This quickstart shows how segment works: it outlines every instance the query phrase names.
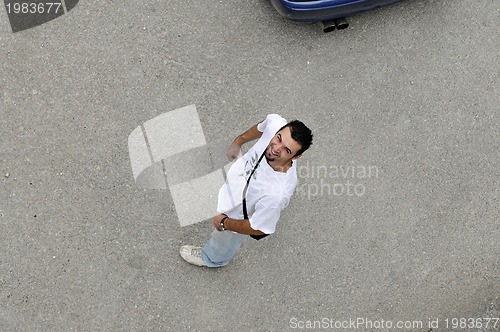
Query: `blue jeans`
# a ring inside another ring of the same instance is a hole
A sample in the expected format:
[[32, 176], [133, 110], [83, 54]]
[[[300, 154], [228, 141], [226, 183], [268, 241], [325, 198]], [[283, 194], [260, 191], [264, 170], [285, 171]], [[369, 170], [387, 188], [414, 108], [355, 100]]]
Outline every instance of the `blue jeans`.
[[210, 267], [221, 267], [229, 263], [229, 262], [240, 248], [242, 243], [247, 236], [246, 234], [235, 233], [231, 231], [220, 231], [214, 230], [211, 237], [202, 249], [202, 260]]

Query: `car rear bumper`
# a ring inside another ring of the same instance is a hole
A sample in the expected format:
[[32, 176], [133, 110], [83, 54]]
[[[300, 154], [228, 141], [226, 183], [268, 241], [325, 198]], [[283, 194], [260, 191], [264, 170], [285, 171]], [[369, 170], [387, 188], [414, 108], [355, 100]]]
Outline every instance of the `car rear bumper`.
[[397, 2], [402, 0], [327, 0], [307, 1], [271, 0], [272, 4], [279, 13], [290, 20], [302, 22], [318, 22], [343, 17], [370, 10]]

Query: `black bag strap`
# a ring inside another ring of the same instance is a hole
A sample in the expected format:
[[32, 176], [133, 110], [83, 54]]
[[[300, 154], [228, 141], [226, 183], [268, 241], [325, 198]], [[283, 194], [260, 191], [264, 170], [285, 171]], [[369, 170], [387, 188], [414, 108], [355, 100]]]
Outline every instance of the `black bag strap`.
[[[244, 219], [248, 219], [248, 217], [246, 205], [246, 194], [248, 189], [249, 183], [253, 175], [260, 163], [264, 156], [265, 152], [266, 151], [264, 151], [258, 160], [251, 173], [247, 180], [245, 187], [243, 191], [243, 199], [242, 197], [243, 209]], [[253, 239], [259, 240], [269, 235], [270, 234], [265, 234], [261, 235], [250, 235], [250, 237], [255, 238]]]

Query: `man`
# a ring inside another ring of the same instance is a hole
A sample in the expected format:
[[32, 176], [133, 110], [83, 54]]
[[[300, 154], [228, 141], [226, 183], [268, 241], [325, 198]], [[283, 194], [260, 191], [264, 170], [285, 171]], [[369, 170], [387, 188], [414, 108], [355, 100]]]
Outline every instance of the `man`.
[[[258, 239], [273, 233], [280, 216], [280, 211], [287, 206], [297, 184], [296, 162], [309, 147], [312, 143], [312, 136], [311, 130], [298, 120], [287, 123], [285, 119], [278, 115], [272, 113], [263, 121], [255, 125], [235, 139], [226, 153], [230, 161], [236, 160], [227, 173], [227, 178], [225, 183], [219, 191], [217, 212], [221, 213], [213, 217], [214, 230], [211, 237], [203, 248], [189, 245], [182, 246], [180, 250], [181, 257], [188, 262], [197, 266], [218, 267], [226, 265], [233, 257], [239, 249], [244, 239], [249, 235], [254, 238]], [[249, 151], [240, 158], [242, 145], [255, 139], [259, 139]]]

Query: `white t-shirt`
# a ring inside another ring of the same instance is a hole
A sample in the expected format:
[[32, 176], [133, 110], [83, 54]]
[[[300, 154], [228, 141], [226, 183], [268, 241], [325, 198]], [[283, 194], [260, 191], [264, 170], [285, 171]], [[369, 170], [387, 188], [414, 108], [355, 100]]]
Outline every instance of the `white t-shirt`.
[[[280, 212], [288, 205], [297, 184], [296, 159], [286, 173], [274, 171], [268, 163], [264, 156], [252, 177], [247, 190], [246, 201], [247, 211], [251, 227], [266, 234], [271, 234], [275, 232], [275, 228], [280, 216]], [[242, 194], [248, 178], [258, 160], [269, 144], [271, 140], [280, 128], [287, 124], [286, 120], [279, 115], [271, 114], [262, 122], [256, 128], [263, 133], [259, 140], [242, 157], [235, 161], [228, 172], [226, 182], [219, 191], [217, 211], [224, 213], [233, 219], [244, 219], [242, 201]]]

